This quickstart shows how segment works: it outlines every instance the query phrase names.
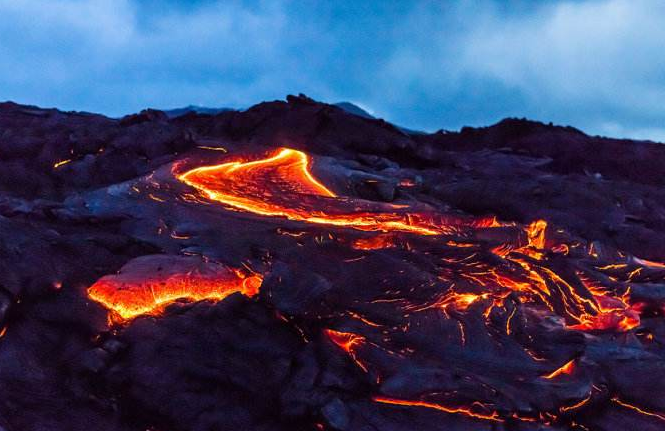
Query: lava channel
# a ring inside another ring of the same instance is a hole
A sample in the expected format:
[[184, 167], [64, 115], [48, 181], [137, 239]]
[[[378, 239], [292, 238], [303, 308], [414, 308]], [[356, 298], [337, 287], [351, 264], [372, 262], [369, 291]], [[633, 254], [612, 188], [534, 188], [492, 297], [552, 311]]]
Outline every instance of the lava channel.
[[144, 314], [160, 314], [166, 305], [182, 299], [193, 301], [210, 300], [218, 301], [237, 291], [249, 297], [257, 295], [263, 277], [256, 275], [246, 275], [239, 271], [218, 263], [208, 262], [196, 257], [188, 257], [155, 255], [136, 258], [121, 268], [117, 274], [104, 276], [86, 290], [89, 297], [111, 311], [112, 321], [125, 321]]
[[[268, 158], [251, 161], [234, 161], [216, 165], [195, 168], [176, 176], [179, 180], [197, 189], [210, 199], [236, 209], [264, 216], [283, 217], [291, 220], [353, 228], [368, 231], [393, 231], [412, 232], [424, 235], [435, 235], [452, 231], [452, 225], [463, 223], [459, 220], [446, 221], [443, 216], [410, 211], [408, 206], [385, 204], [359, 199], [339, 196], [318, 181], [310, 171], [311, 160], [307, 154], [293, 149], [281, 148]], [[478, 220], [468, 222], [475, 226]]]

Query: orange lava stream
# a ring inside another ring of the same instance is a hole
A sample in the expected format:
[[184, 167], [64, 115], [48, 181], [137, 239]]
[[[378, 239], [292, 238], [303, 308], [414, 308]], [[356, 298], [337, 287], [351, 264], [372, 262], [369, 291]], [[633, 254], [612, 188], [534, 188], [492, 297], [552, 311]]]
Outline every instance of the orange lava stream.
[[639, 407], [625, 402], [616, 397], [610, 399], [617, 404], [621, 406], [635, 411], [643, 415], [653, 417], [658, 419], [665, 422], [665, 414], [661, 413], [657, 413], [646, 411]]
[[356, 348], [362, 346], [366, 341], [364, 337], [353, 333], [336, 331], [331, 329], [325, 329], [325, 333], [331, 341], [345, 351], [360, 368], [367, 372], [367, 368], [357, 357], [355, 351]]
[[566, 406], [562, 406], [560, 409], [561, 412], [564, 412], [574, 410], [579, 408], [587, 404], [592, 399], [592, 395], [590, 393], [590, 395], [576, 403], [572, 405]]
[[[314, 178], [309, 169], [310, 161], [306, 153], [283, 147], [270, 157], [249, 162], [234, 161], [212, 166], [206, 166], [193, 169], [176, 176], [179, 180], [197, 189], [210, 199], [237, 209], [265, 216], [285, 217], [291, 220], [355, 228], [361, 230], [396, 231], [412, 232], [424, 235], [435, 235], [442, 232], [436, 225], [419, 219], [417, 214], [401, 214], [394, 212], [380, 212], [358, 209], [360, 202], [356, 202], [355, 209], [348, 205], [352, 203], [339, 197]], [[303, 204], [303, 200], [307, 196], [325, 199], [335, 198], [321, 203], [321, 208], [332, 208], [328, 213], [323, 210], [314, 210]], [[332, 210], [333, 204], [349, 206], [348, 210]]]
[[549, 374], [545, 376], [543, 376], [543, 378], [548, 379], [552, 379], [563, 374], [565, 374], [569, 375], [573, 373], [575, 369], [575, 360], [573, 359], [568, 362], [556, 370]]
[[403, 406], [428, 408], [452, 414], [462, 414], [474, 418], [499, 422], [503, 422], [496, 411], [489, 414], [477, 413], [466, 407], [448, 407], [435, 403], [417, 400], [415, 401], [378, 396], [373, 397], [373, 401], [380, 403]]
[[53, 168], [56, 169], [59, 167], [69, 163], [73, 160], [71, 159], [66, 159], [57, 162], [53, 164]]
[[171, 271], [167, 269], [164, 274], [152, 274], [134, 273], [105, 276], [89, 287], [87, 292], [90, 298], [100, 303], [112, 312], [114, 320], [122, 322], [144, 314], [159, 314], [165, 306], [177, 300], [184, 299], [192, 301], [211, 300], [220, 301], [232, 293], [239, 292], [250, 297], [256, 295], [263, 279], [257, 275], [247, 276], [218, 264], [211, 270], [198, 268], [180, 272], [177, 268]]

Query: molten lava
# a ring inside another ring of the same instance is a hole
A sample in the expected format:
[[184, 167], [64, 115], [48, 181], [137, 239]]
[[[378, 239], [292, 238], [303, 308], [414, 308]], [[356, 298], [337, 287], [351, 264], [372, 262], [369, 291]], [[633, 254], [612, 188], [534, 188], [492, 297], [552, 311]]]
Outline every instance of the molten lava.
[[362, 238], [358, 239], [353, 242], [352, 247], [358, 250], [374, 250], [390, 248], [396, 247], [396, 241], [395, 237], [390, 234], [382, 234], [380, 235], [376, 235], [372, 237], [366, 238]]
[[340, 197], [316, 180], [310, 170], [310, 157], [303, 152], [291, 149], [282, 148], [269, 158], [246, 162], [234, 161], [212, 166], [199, 167], [178, 175], [179, 180], [197, 189], [210, 199], [240, 210], [264, 216], [283, 217], [293, 220], [373, 231], [397, 231], [412, 232], [424, 235], [436, 235], [443, 231], [442, 227], [431, 221], [423, 214], [403, 212], [401, 206], [381, 205], [373, 202]]
[[104, 276], [88, 289], [88, 296], [111, 311], [116, 320], [127, 320], [143, 314], [158, 314], [166, 305], [181, 299], [193, 301], [208, 300], [218, 301], [233, 293], [238, 292], [250, 297], [256, 295], [262, 281], [261, 277], [257, 275], [246, 276], [240, 272], [217, 263], [206, 262], [194, 257], [157, 256], [140, 257], [125, 265], [117, 274]]
[[470, 408], [464, 407], [447, 407], [440, 404], [423, 401], [419, 401], [405, 400], [387, 397], [377, 396], [372, 399], [378, 403], [389, 404], [401, 406], [416, 407], [421, 407], [428, 408], [452, 414], [462, 414], [469, 417], [486, 420], [499, 422], [503, 422], [497, 412], [483, 413], [474, 411]]
[[328, 328], [325, 333], [331, 341], [345, 351], [362, 370], [367, 371], [366, 366], [361, 361], [357, 359], [356, 353], [356, 349], [363, 345], [366, 341], [364, 337], [353, 333], [336, 331]]
[[543, 378], [548, 379], [552, 379], [559, 376], [563, 374], [569, 375], [573, 373], [575, 369], [575, 360], [573, 359], [551, 373], [547, 375], [543, 376]]
[[53, 168], [55, 169], [59, 168], [59, 167], [69, 163], [73, 160], [69, 159], [66, 159], [57, 162], [53, 164]]

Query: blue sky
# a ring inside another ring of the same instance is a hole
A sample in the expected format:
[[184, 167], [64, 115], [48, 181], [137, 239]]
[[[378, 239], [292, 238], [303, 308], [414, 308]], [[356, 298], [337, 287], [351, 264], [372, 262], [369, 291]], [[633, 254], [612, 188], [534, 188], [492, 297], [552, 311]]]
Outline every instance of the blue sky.
[[522, 1], [518, 0], [400, 1], [322, 1], [30, 0], [0, 0], [0, 99], [70, 110], [86, 110], [118, 116], [148, 107], [171, 108], [187, 105], [245, 107], [264, 100], [283, 99], [286, 94], [301, 92], [321, 101], [353, 101], [376, 115], [406, 127], [430, 131], [491, 124], [510, 115], [575, 126], [593, 134], [665, 140], [665, 0]]

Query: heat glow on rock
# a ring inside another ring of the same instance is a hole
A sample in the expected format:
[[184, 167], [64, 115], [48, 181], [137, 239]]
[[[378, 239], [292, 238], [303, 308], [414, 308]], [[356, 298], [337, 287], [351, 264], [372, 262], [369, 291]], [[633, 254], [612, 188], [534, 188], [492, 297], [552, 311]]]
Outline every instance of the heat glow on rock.
[[129, 262], [116, 274], [104, 276], [87, 289], [89, 297], [109, 309], [117, 320], [128, 320], [143, 314], [159, 314], [165, 306], [178, 300], [188, 300], [193, 301], [210, 300], [219, 301], [233, 293], [239, 292], [250, 297], [256, 295], [263, 278], [253, 275], [247, 276], [240, 272], [218, 263], [206, 262], [194, 257], [185, 257], [156, 255], [140, 257]]

